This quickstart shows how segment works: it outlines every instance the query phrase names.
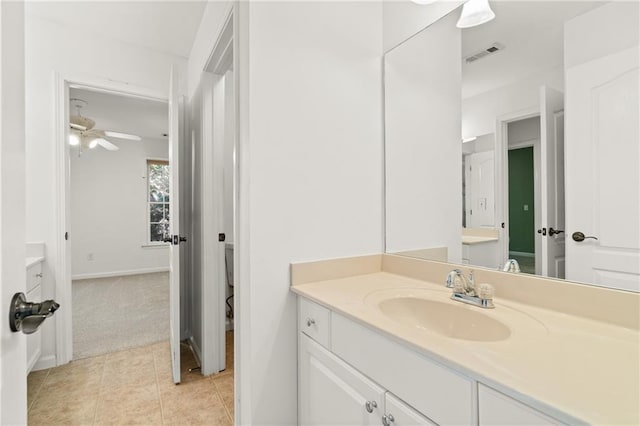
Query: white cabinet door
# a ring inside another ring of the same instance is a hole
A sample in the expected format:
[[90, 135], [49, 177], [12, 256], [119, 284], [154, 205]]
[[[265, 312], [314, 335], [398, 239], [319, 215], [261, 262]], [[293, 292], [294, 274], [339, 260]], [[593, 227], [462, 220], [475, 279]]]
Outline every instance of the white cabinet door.
[[421, 425], [434, 426], [436, 424], [396, 397], [390, 393], [388, 391], [385, 396], [385, 412], [382, 423], [391, 426], [410, 426]]
[[299, 333], [299, 425], [379, 425], [384, 411], [384, 390], [312, 340], [304, 334]]
[[536, 410], [486, 386], [478, 384], [479, 408], [479, 426], [506, 425], [514, 426], [519, 425], [558, 425], [563, 424], [558, 421]]

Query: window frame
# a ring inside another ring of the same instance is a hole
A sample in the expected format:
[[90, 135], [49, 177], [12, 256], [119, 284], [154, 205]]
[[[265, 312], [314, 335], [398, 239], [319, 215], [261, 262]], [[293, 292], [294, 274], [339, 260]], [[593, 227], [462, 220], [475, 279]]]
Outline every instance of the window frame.
[[[157, 164], [169, 166], [169, 160], [166, 158], [146, 158], [144, 163], [145, 171], [145, 183], [146, 187], [145, 194], [146, 194], [145, 223], [146, 228], [145, 235], [145, 242], [142, 247], [165, 247], [171, 244], [163, 241], [151, 241], [151, 225], [158, 222], [151, 222], [151, 204], [163, 204], [163, 217], [164, 215], [164, 206], [170, 206], [170, 201], [164, 202], [152, 202], [150, 198], [150, 190], [149, 167], [152, 164]], [[171, 196], [170, 190], [169, 195]]]

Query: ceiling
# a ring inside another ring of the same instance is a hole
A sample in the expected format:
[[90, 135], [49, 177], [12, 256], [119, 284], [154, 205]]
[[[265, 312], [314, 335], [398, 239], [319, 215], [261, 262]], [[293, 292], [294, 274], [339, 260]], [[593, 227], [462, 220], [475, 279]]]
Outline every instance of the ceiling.
[[563, 29], [565, 21], [606, 3], [601, 1], [491, 1], [490, 4], [497, 17], [488, 23], [462, 31], [462, 48], [463, 58], [488, 47], [496, 41], [505, 45], [505, 49], [468, 64], [463, 61], [462, 69], [463, 81], [462, 95], [463, 99], [503, 86], [563, 64]]
[[26, 13], [70, 27], [78, 29], [78, 36], [82, 38], [82, 33], [86, 33], [114, 39], [157, 51], [184, 57], [188, 57], [207, 2], [202, 1], [108, 1], [85, 0], [81, 1], [26, 1]]
[[[80, 114], [94, 120], [96, 129], [106, 130], [137, 135], [145, 139], [166, 139], [163, 135], [168, 130], [168, 104], [164, 102], [93, 91], [84, 89], [70, 88], [70, 98], [77, 98], [87, 101], [88, 105], [81, 109]], [[70, 109], [70, 114], [76, 114], [76, 109]], [[122, 142], [118, 139], [113, 139], [118, 144]], [[127, 141], [121, 143], [136, 143]]]

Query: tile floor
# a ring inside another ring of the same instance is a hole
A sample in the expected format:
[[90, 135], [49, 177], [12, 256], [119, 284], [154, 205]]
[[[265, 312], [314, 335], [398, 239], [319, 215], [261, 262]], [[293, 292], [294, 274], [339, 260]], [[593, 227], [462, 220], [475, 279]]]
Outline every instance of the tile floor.
[[33, 425], [53, 425], [144, 424], [148, 425], [181, 424], [233, 425], [234, 415], [233, 331], [227, 333], [227, 370], [216, 375], [204, 377], [197, 371], [189, 373], [189, 369], [197, 365], [188, 346], [182, 345], [181, 358], [182, 382], [179, 386], [172, 383], [169, 343], [163, 342], [76, 361], [63, 366], [31, 373], [28, 377], [28, 424]]

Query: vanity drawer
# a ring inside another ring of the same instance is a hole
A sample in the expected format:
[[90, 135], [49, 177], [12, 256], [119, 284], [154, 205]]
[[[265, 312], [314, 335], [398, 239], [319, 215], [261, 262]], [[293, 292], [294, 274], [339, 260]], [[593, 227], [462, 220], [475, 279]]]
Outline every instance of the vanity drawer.
[[331, 317], [331, 348], [332, 352], [438, 424], [470, 425], [474, 423], [474, 381], [383, 335], [335, 313]]
[[27, 278], [27, 292], [32, 290], [41, 284], [42, 280], [42, 262], [37, 262], [39, 263], [34, 264], [28, 268], [26, 272]]
[[329, 348], [330, 319], [330, 311], [327, 309], [315, 303], [298, 296], [298, 329], [305, 334], [323, 346]]

